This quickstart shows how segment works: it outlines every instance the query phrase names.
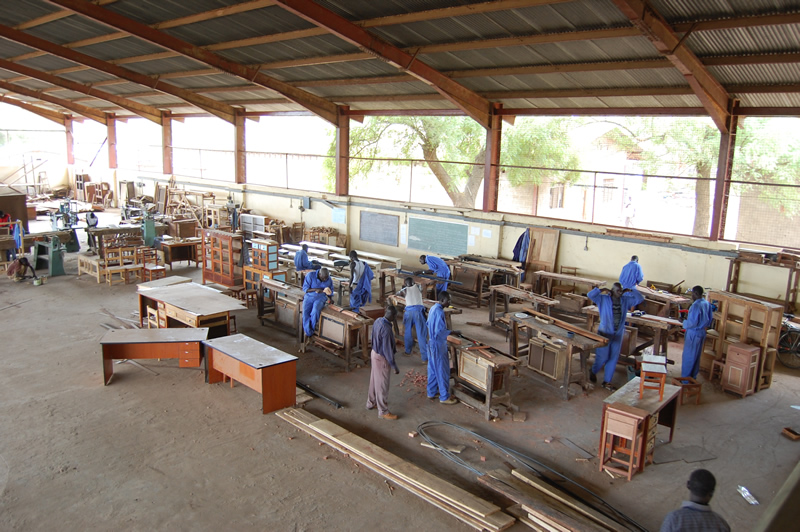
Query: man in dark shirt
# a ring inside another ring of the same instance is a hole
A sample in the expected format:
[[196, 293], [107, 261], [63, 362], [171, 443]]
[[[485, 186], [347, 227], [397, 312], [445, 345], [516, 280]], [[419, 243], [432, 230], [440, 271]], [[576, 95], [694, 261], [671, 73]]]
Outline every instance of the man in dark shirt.
[[388, 410], [387, 400], [389, 392], [390, 376], [390, 369], [394, 369], [395, 374], [400, 373], [394, 359], [395, 353], [395, 339], [392, 328], [396, 315], [396, 308], [392, 305], [388, 305], [385, 311], [384, 317], [377, 319], [373, 325], [371, 360], [371, 370], [368, 397], [366, 407], [369, 411], [377, 406], [379, 418], [390, 420], [395, 420], [399, 417]]
[[730, 532], [730, 527], [724, 518], [710, 509], [709, 504], [715, 490], [716, 480], [712, 473], [704, 469], [694, 470], [686, 484], [690, 492], [690, 501], [684, 501], [680, 509], [670, 512], [663, 521], [660, 532]]

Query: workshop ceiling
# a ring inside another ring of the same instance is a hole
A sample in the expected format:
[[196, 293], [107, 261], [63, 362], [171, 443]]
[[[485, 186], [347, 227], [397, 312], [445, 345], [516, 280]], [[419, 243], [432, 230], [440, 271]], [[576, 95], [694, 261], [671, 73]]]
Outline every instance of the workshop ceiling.
[[6, 102], [17, 100], [44, 109], [75, 114], [75, 104], [126, 117], [143, 108], [180, 114], [211, 113], [229, 120], [237, 113], [312, 112], [334, 123], [341, 112], [397, 111], [463, 112], [485, 124], [493, 103], [502, 103], [504, 114], [615, 113], [710, 115], [722, 130], [731, 113], [800, 115], [800, 0], [500, 0], [476, 2], [465, 0], [97, 0], [4, 0], [0, 16], [0, 92]]

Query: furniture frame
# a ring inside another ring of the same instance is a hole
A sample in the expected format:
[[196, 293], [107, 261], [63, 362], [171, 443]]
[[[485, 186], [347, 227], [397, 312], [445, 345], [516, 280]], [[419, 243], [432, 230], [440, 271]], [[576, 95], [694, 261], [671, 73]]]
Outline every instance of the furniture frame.
[[208, 229], [203, 229], [202, 250], [203, 260], [202, 277], [203, 283], [212, 282], [228, 287], [243, 285], [243, 275], [241, 263], [241, 256], [243, 243], [242, 236], [232, 233]]
[[[508, 320], [500, 321], [500, 318], [508, 315], [510, 311], [510, 299], [515, 298], [532, 305], [535, 310], [542, 311], [549, 316], [550, 312], [550, 307], [559, 303], [554, 299], [533, 293], [507, 284], [501, 285], [492, 285], [490, 288], [491, 293], [489, 303], [489, 320], [491, 325], [508, 329]], [[498, 297], [503, 298], [503, 311], [499, 313], [497, 311]]]

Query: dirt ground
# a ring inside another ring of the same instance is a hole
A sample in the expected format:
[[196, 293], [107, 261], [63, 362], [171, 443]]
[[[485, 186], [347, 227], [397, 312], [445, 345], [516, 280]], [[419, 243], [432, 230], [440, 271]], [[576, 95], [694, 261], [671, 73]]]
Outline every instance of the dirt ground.
[[[67, 274], [40, 286], [0, 279], [0, 307], [20, 303], [1, 312], [4, 340], [0, 349], [0, 511], [3, 530], [245, 530], [308, 531], [337, 530], [471, 530], [467, 526], [399, 487], [393, 489], [381, 478], [273, 415], [261, 415], [259, 395], [242, 385], [205, 385], [202, 370], [178, 368], [176, 360], [141, 362], [157, 375], [130, 364], [116, 364], [113, 383], [103, 387], [99, 340], [106, 331], [101, 324], [120, 325], [103, 311], [128, 319], [137, 308], [136, 285], [106, 286], [87, 276], [77, 277], [76, 254], [67, 254]], [[513, 422], [508, 415], [493, 423], [464, 405], [446, 406], [426, 400], [424, 388], [401, 380], [408, 371], [426, 373], [418, 355], [398, 358], [401, 374], [392, 376], [390, 408], [401, 419], [387, 422], [364, 408], [370, 372], [365, 367], [344, 373], [342, 363], [316, 352], [299, 354], [291, 334], [258, 323], [255, 309], [236, 312], [238, 331], [299, 356], [297, 379], [346, 405], [338, 410], [317, 398], [305, 404], [308, 411], [333, 421], [421, 467], [503, 506], [509, 502], [481, 489], [473, 473], [420, 446], [421, 439], [407, 436], [423, 421], [438, 420], [459, 424], [529, 455], [586, 486], [649, 530], [657, 530], [665, 514], [686, 498], [685, 482], [692, 470], [703, 467], [715, 473], [719, 485], [711, 506], [728, 520], [734, 530], [750, 530], [799, 460], [800, 444], [779, 435], [784, 426], [800, 429], [800, 411], [789, 408], [800, 403], [800, 371], [777, 367], [773, 387], [743, 400], [709, 383], [704, 383], [701, 404], [680, 406], [674, 441], [666, 445], [666, 430], [659, 429], [656, 461], [668, 446], [684, 459], [652, 465], [630, 482], [598, 472], [597, 452], [602, 401], [610, 393], [600, 388], [583, 395], [576, 386], [568, 402], [523, 371], [512, 382], [514, 402], [528, 415], [525, 422]], [[431, 433], [468, 449], [460, 456], [481, 471], [502, 467], [508, 458], [454, 431], [439, 429]], [[486, 321], [486, 310], [468, 309], [454, 320], [456, 328], [505, 349], [504, 333], [489, 328], [466, 326], [465, 321]], [[181, 262], [171, 273], [200, 280], [200, 271]], [[736, 491], [737, 485], [745, 485], [762, 504], [751, 507]], [[595, 456], [587, 462], [557, 438], [567, 439]], [[670, 344], [670, 358], [680, 361], [680, 344]], [[623, 385], [626, 374], [619, 368], [614, 384]]]

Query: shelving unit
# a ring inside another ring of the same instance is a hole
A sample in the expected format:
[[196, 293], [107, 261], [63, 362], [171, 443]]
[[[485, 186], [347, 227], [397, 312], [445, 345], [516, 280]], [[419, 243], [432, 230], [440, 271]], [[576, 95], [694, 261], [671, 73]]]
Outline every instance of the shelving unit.
[[279, 266], [278, 255], [279, 246], [277, 242], [271, 240], [261, 239], [251, 239], [249, 251], [251, 265], [255, 268], [260, 270], [269, 271], [277, 270]]
[[240, 265], [242, 256], [242, 236], [237, 234], [204, 228], [202, 243], [203, 269], [203, 283], [212, 282], [228, 287], [243, 286], [243, 271]]
[[708, 332], [706, 344], [703, 355], [706, 364], [700, 364], [710, 371], [712, 378], [714, 377], [713, 365], [723, 366], [729, 346], [740, 343], [759, 347], [755, 393], [771, 386], [783, 311], [783, 306], [758, 300], [729, 292], [711, 291], [708, 295], [708, 300], [717, 304], [717, 310], [714, 314], [714, 330]]
[[744, 260], [740, 258], [730, 259], [726, 291], [734, 294], [738, 294], [738, 284], [740, 275], [740, 271], [743, 264], [751, 264], [775, 268], [782, 268], [788, 271], [787, 287], [784, 300], [782, 303], [786, 313], [794, 313], [800, 288], [800, 270], [797, 266], [798, 263], [793, 263], [754, 262], [751, 260]]
[[244, 285], [246, 290], [258, 290], [260, 281], [263, 279], [270, 279], [286, 283], [287, 281], [287, 272], [284, 270], [265, 271], [262, 269], [250, 266], [246, 266], [243, 268], [244, 274]]

